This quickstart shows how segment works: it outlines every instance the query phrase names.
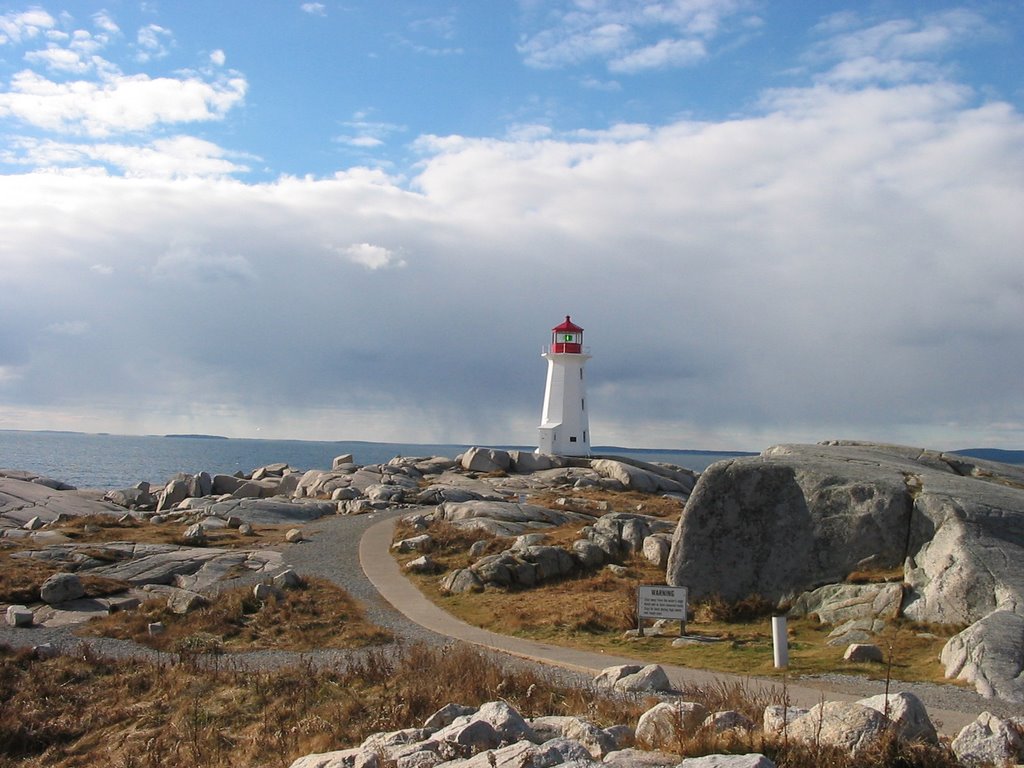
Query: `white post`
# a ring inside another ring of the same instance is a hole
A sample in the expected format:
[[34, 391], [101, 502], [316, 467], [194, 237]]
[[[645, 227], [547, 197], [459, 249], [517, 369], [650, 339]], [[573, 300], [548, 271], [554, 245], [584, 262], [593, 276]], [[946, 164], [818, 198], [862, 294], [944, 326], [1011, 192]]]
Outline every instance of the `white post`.
[[786, 668], [788, 665], [788, 644], [787, 621], [786, 616], [772, 616], [772, 631], [774, 658], [774, 664], [775, 668]]

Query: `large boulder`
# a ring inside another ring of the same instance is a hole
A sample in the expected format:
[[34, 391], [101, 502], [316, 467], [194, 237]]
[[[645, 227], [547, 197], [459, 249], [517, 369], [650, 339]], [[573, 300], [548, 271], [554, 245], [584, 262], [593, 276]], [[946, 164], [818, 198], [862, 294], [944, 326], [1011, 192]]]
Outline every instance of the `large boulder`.
[[945, 665], [945, 677], [961, 679], [974, 683], [976, 690], [985, 697], [996, 697], [1019, 704], [1024, 704], [1024, 684], [1022, 678], [1024, 667], [1024, 615], [1003, 610], [994, 612], [983, 618], [949, 640], [941, 652], [940, 660]]
[[680, 701], [674, 702], [660, 702], [640, 715], [635, 731], [635, 738], [638, 743], [651, 747], [659, 747], [672, 750], [696, 732], [708, 715], [707, 707], [697, 702]]
[[896, 567], [904, 563], [912, 503], [904, 472], [913, 462], [883, 463], [881, 456], [872, 461], [858, 460], [847, 452], [823, 446], [786, 446], [768, 450], [760, 456], [713, 463], [701, 476], [686, 505], [675, 533], [668, 566], [669, 584], [688, 586], [692, 600], [717, 593], [729, 601], [759, 594], [774, 600], [822, 585], [841, 581], [869, 556], [882, 567]]
[[[864, 443], [832, 442], [824, 444], [776, 446], [758, 456], [715, 463], [703, 473], [688, 501], [675, 532], [667, 570], [669, 584], [689, 587], [691, 599], [717, 594], [731, 601], [756, 593], [773, 600], [791, 599], [801, 592], [844, 581], [854, 571], [904, 569], [903, 615], [913, 620], [949, 624], [973, 624], [998, 611], [1024, 616], [1024, 491], [1024, 468], [920, 449]], [[949, 673], [974, 682], [981, 693], [1024, 702], [1024, 679], [1006, 672], [1020, 668], [1020, 649], [989, 635], [989, 627], [1016, 632], [1014, 620], [998, 617], [951, 641], [947, 663]], [[968, 663], [966, 647], [979, 648], [985, 646], [986, 665]], [[884, 605], [893, 605], [895, 588], [892, 595], [878, 595]]]
[[598, 688], [609, 687], [616, 691], [625, 692], [667, 692], [672, 690], [671, 683], [663, 668], [655, 663], [647, 666], [633, 665], [621, 665], [605, 668], [594, 678], [594, 683]]
[[78, 576], [72, 573], [57, 573], [47, 578], [42, 584], [40, 591], [40, 599], [47, 604], [54, 605], [77, 599], [85, 595], [85, 589]]
[[859, 700], [859, 704], [870, 707], [886, 715], [893, 724], [898, 738], [903, 741], [918, 741], [934, 744], [938, 743], [937, 732], [922, 701], [915, 695], [908, 691], [888, 694], [882, 694]]
[[951, 748], [960, 763], [968, 768], [980, 768], [1018, 764], [1024, 759], [1024, 718], [1003, 719], [988, 712], [982, 712], [975, 721], [965, 726], [951, 743]]
[[879, 744], [890, 725], [889, 719], [876, 709], [857, 703], [830, 701], [815, 706], [806, 714], [789, 725], [787, 732], [789, 738], [814, 744], [818, 743], [843, 749], [853, 755]]
[[472, 447], [462, 455], [461, 464], [462, 468], [468, 471], [482, 472], [486, 473], [507, 471], [511, 465], [511, 457], [506, 450]]
[[591, 468], [603, 477], [616, 481], [625, 489], [645, 493], [662, 493], [687, 494], [692, 490], [695, 480], [695, 474], [686, 474], [679, 468], [672, 477], [665, 468], [639, 462], [610, 459], [592, 459], [590, 463]]

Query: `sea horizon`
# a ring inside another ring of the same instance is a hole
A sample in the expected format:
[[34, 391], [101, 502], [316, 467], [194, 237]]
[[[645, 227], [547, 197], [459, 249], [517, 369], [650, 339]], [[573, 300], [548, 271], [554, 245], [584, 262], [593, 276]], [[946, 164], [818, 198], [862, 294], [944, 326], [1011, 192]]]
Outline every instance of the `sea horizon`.
[[[335, 456], [351, 453], [357, 465], [383, 464], [397, 456], [445, 456], [451, 459], [474, 446], [510, 450], [536, 450], [534, 445], [467, 443], [429, 443], [356, 440], [317, 440], [233, 437], [209, 434], [167, 434], [129, 435], [62, 430], [0, 429], [0, 469], [29, 471], [65, 482], [80, 488], [126, 488], [143, 481], [161, 485], [178, 473], [247, 473], [267, 464], [285, 463], [296, 469], [330, 469]], [[617, 455], [650, 462], [664, 462], [700, 472], [716, 461], [726, 458], [756, 455], [757, 452], [695, 449], [637, 448], [609, 445], [592, 446], [593, 455]]]
[[[235, 437], [199, 433], [131, 435], [61, 430], [0, 429], [0, 469], [29, 471], [83, 488], [126, 488], [143, 481], [160, 486], [178, 473], [245, 474], [268, 464], [285, 463], [297, 470], [330, 469], [335, 456], [351, 453], [358, 465], [382, 464], [398, 456], [442, 456], [453, 458], [473, 446], [510, 450], [535, 451], [535, 445], [468, 443], [431, 443], [353, 440], [318, 440]], [[759, 451], [594, 445], [592, 455], [617, 456], [643, 461], [667, 463], [701, 473], [716, 461], [758, 455]], [[1024, 450], [969, 448], [945, 452], [1012, 464], [1024, 464]]]

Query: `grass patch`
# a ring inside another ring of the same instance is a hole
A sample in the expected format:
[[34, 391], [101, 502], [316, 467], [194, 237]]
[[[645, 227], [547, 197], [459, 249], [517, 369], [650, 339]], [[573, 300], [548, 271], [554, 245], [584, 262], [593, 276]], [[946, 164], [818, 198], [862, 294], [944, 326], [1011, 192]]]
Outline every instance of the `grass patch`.
[[665, 519], [678, 519], [684, 504], [678, 499], [632, 491], [614, 491], [598, 488], [574, 489], [562, 492], [552, 491], [543, 491], [529, 494], [529, 503], [553, 509], [562, 509], [595, 516], [615, 512], [642, 514]]
[[372, 733], [419, 725], [436, 710], [452, 701], [474, 706], [501, 697], [525, 714], [586, 714], [605, 724], [634, 722], [642, 710], [635, 700], [595, 696], [581, 690], [551, 684], [542, 676], [520, 668], [506, 668], [464, 645], [439, 648], [411, 646], [387, 652], [369, 652], [343, 670], [318, 670], [308, 666], [277, 671], [244, 671], [194, 664], [157, 664], [99, 659], [89, 654], [39, 661], [26, 654], [0, 648], [0, 765], [65, 767], [103, 764], [139, 768], [170, 765], [236, 766], [241, 765], [288, 766], [298, 756], [356, 745]]
[[[61, 566], [49, 562], [27, 558], [11, 558], [9, 551], [0, 553], [0, 603], [13, 604], [31, 604], [40, 602], [40, 592], [43, 582], [51, 576], [64, 570]], [[85, 596], [94, 598], [107, 596], [125, 591], [130, 587], [126, 582], [98, 576], [83, 575], [80, 580], [85, 590]]]
[[[225, 651], [268, 649], [304, 651], [320, 648], [359, 648], [387, 643], [393, 640], [392, 634], [367, 621], [359, 604], [343, 589], [323, 579], [304, 579], [300, 586], [283, 591], [280, 598], [272, 598], [263, 604], [254, 597], [251, 588], [237, 588], [220, 594], [207, 606], [182, 616], [167, 610], [164, 600], [148, 601], [134, 611], [121, 612], [89, 621], [79, 629], [79, 635], [130, 639], [161, 651], [194, 652], [189, 644], [204, 644]], [[161, 622], [167, 627], [163, 635], [149, 636], [148, 625], [154, 622]]]

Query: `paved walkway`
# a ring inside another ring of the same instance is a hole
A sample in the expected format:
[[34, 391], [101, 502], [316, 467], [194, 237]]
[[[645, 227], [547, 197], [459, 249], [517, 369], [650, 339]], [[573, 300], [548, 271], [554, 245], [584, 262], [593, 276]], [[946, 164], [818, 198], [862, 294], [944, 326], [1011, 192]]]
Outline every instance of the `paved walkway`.
[[[557, 646], [499, 634], [467, 624], [446, 612], [427, 599], [402, 573], [399, 566], [390, 553], [395, 520], [385, 519], [369, 527], [362, 536], [359, 547], [360, 563], [365, 574], [384, 599], [410, 620], [436, 633], [514, 656], [594, 675], [606, 667], [627, 664], [645, 664], [641, 660]], [[794, 706], [811, 707], [823, 700], [851, 701], [884, 692], [884, 682], [847, 678], [842, 681], [824, 680], [819, 687], [804, 682], [787, 685], [785, 691]], [[676, 688], [740, 683], [749, 688], [782, 691], [782, 683], [775, 679], [743, 677], [662, 664]], [[977, 717], [982, 708], [945, 709], [928, 704], [928, 696], [922, 696], [933, 721], [941, 732], [952, 736]], [[892, 692], [908, 688], [903, 683], [891, 685]]]

